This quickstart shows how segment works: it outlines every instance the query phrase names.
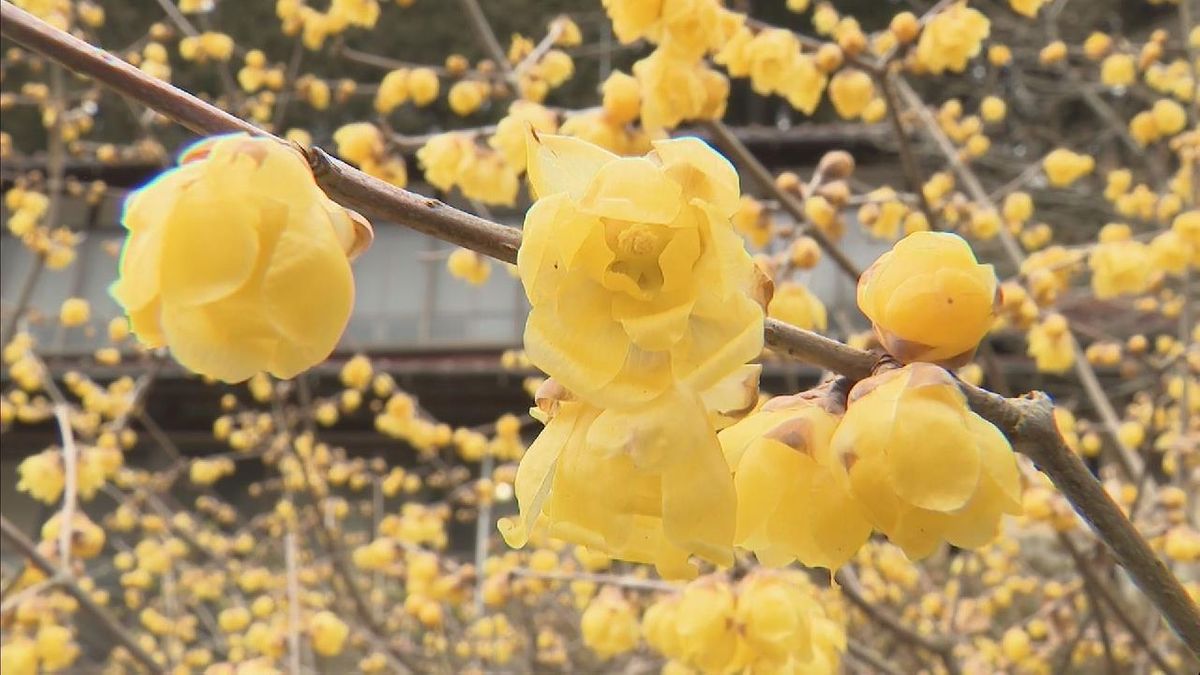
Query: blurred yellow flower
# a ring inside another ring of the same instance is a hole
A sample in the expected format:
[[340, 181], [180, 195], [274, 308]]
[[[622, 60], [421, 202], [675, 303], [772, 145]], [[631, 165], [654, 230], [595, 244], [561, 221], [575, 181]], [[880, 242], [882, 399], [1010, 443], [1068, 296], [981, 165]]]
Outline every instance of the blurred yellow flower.
[[985, 15], [963, 2], [956, 2], [930, 18], [920, 36], [915, 53], [916, 59], [928, 72], [937, 75], [946, 71], [961, 72], [965, 69], [968, 61], [980, 52], [983, 40], [990, 34], [990, 23]]
[[1058, 187], [1065, 187], [1070, 185], [1080, 178], [1089, 174], [1094, 170], [1095, 162], [1091, 155], [1079, 154], [1063, 148], [1058, 148], [1046, 155], [1042, 161], [1044, 171], [1051, 185]]
[[803, 284], [786, 282], [777, 287], [768, 306], [768, 316], [807, 330], [824, 331], [827, 326], [827, 313], [824, 304]]
[[111, 292], [128, 314], [133, 332], [148, 347], [170, 346], [177, 360], [191, 370], [225, 381], [243, 381], [262, 369], [287, 379], [322, 360], [333, 350], [349, 318], [354, 292], [348, 258], [370, 243], [370, 226], [329, 200], [317, 186], [304, 159], [292, 149], [273, 140], [234, 135], [210, 138], [181, 155], [180, 165], [128, 197], [122, 221], [128, 232], [122, 253], [119, 278]]
[[1073, 365], [1075, 358], [1074, 344], [1067, 321], [1062, 315], [1054, 313], [1046, 316], [1044, 320], [1031, 326], [1028, 335], [1028, 346], [1027, 353], [1034, 358], [1037, 369], [1042, 372], [1063, 373]]

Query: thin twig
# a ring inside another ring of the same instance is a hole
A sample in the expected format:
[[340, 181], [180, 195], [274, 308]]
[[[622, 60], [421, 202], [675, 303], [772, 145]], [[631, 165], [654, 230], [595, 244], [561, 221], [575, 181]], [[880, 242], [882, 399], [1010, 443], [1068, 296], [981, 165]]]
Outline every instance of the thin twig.
[[[86, 611], [93, 616], [106, 631], [139, 662], [151, 672], [165, 672], [161, 665], [140, 644], [106, 609], [96, 603], [88, 592], [84, 591], [72, 577], [60, 580], [62, 586], [80, 605]], [[57, 570], [55, 564], [39, 552], [33, 542], [4, 516], [0, 514], [0, 534], [7, 539], [36, 567], [48, 575], [54, 575]]]
[[950, 675], [956, 675], [961, 672], [953, 653], [954, 649], [954, 642], [945, 638], [936, 638], [924, 635], [910, 627], [879, 605], [868, 600], [863, 596], [857, 579], [848, 567], [844, 567], [834, 575], [843, 596], [881, 627], [891, 632], [904, 641], [937, 655], [942, 661]]
[[[1070, 556], [1084, 581], [1085, 587], [1090, 595], [1106, 604], [1116, 618], [1126, 629], [1135, 642], [1141, 646], [1149, 657], [1163, 673], [1168, 674], [1176, 672], [1174, 667], [1170, 666], [1166, 659], [1152, 643], [1142, 629], [1136, 623], [1128, 610], [1122, 606], [1106, 584], [1099, 579], [1079, 549], [1066, 533], [1058, 533], [1059, 541]], [[1098, 615], [1097, 619], [1100, 624], [1104, 623], [1103, 618]], [[1098, 607], [1093, 610], [1099, 611]]]
[[70, 574], [71, 544], [74, 530], [73, 526], [77, 500], [78, 480], [78, 455], [70, 420], [68, 407], [63, 403], [56, 403], [53, 407], [63, 446], [62, 452], [64, 467], [64, 486], [58, 540], [60, 568], [63, 574]]
[[770, 172], [736, 136], [724, 123], [719, 121], [705, 121], [704, 126], [709, 130], [718, 143], [731, 157], [734, 164], [749, 172], [763, 191], [772, 195], [797, 223], [801, 224], [804, 233], [812, 237], [826, 254], [852, 279], [857, 279], [861, 272], [854, 262], [849, 259], [836, 243], [824, 232], [809, 223], [804, 213], [804, 206], [796, 196], [779, 188]]

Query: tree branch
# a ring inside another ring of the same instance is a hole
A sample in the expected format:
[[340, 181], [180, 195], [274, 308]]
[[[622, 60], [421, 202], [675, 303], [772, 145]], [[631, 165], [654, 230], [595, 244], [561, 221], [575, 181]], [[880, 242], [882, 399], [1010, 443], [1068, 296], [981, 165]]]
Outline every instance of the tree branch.
[[[1193, 652], [1200, 654], [1200, 612], [1183, 588], [1076, 455], [1067, 448], [1054, 423], [1050, 398], [1038, 392], [1012, 400], [976, 387], [961, 384], [972, 408], [1002, 430], [1017, 449], [1032, 458], [1112, 551], [1114, 556]], [[263, 135], [262, 131], [180, 90], [152, 78], [115, 57], [51, 27], [4, 0], [0, 4], [0, 33], [14, 41], [57, 61], [155, 109], [195, 131], [208, 134], [242, 131]], [[510, 263], [515, 262], [521, 231], [479, 218], [374, 179], [315, 149], [309, 154], [318, 182], [333, 199], [368, 216], [402, 225]], [[869, 375], [877, 357], [818, 335], [769, 319], [764, 327], [768, 347], [856, 379]], [[733, 138], [723, 124], [713, 123], [714, 132]]]
[[812, 237], [826, 254], [852, 279], [856, 279], [861, 275], [861, 271], [845, 254], [835, 242], [819, 229], [810, 225], [805, 215], [803, 203], [794, 195], [781, 189], [776, 185], [774, 177], [771, 173], [736, 136], [724, 123], [718, 120], [703, 123], [717, 142], [731, 158], [734, 164], [747, 171], [764, 192], [771, 194], [802, 227], [804, 233]]
[[[151, 672], [165, 672], [163, 668], [111, 614], [92, 599], [91, 595], [83, 590], [73, 578], [60, 578], [60, 585], [117, 640], [131, 655]], [[6, 538], [36, 567], [44, 573], [51, 576], [55, 575], [58, 570], [55, 564], [39, 552], [33, 542], [4, 516], [0, 514], [0, 533]]]

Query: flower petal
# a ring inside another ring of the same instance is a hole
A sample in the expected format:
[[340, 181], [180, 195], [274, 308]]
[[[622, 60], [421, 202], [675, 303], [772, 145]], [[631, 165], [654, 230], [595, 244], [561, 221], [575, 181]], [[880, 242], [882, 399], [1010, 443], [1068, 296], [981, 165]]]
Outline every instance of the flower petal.
[[526, 142], [528, 159], [527, 174], [535, 198], [540, 199], [559, 193], [567, 192], [573, 202], [581, 199], [601, 167], [619, 157], [602, 148], [577, 138], [559, 135], [530, 133]]
[[172, 212], [163, 237], [161, 268], [161, 290], [165, 304], [173, 305], [201, 305], [228, 296], [245, 284], [254, 270], [259, 251], [258, 227], [261, 215], [255, 204], [215, 193], [204, 183], [199, 183], [181, 194]]

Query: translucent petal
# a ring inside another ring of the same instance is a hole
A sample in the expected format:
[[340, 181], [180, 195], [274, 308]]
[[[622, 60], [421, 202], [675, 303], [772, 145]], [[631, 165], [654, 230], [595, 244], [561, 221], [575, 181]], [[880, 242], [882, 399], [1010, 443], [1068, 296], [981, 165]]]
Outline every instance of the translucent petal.
[[717, 212], [729, 218], [737, 209], [740, 197], [740, 190], [738, 174], [732, 164], [723, 156], [701, 139], [693, 137], [678, 138], [654, 141], [653, 146], [668, 173], [680, 180], [686, 198], [698, 198], [713, 205]]
[[576, 427], [582, 412], [583, 404], [564, 403], [557, 414], [542, 431], [523, 455], [514, 481], [514, 491], [520, 511], [516, 519], [502, 519], [498, 525], [507, 544], [515, 548], [523, 547], [528, 540], [532, 527], [541, 514], [543, 505], [550, 493], [556, 464], [559, 456]]
[[615, 296], [612, 305], [613, 318], [620, 322], [629, 338], [640, 348], [653, 351], [667, 351], [682, 338], [689, 326], [689, 321], [694, 301], [686, 295], [677, 293], [662, 293], [656, 295], [648, 302], [643, 302], [624, 294]]
[[119, 265], [119, 277], [110, 290], [114, 298], [129, 313], [135, 312], [143, 308], [158, 297], [160, 288], [160, 275], [162, 251], [162, 228], [151, 228], [130, 233], [126, 238], [121, 253]]
[[666, 459], [662, 475], [663, 525], [667, 537], [677, 545], [717, 564], [727, 566], [733, 563], [732, 543], [736, 526], [736, 499], [733, 480], [713, 431], [708, 425], [704, 409], [699, 400], [689, 395], [668, 407], [661, 432], [670, 439], [668, 447], [674, 451], [674, 456]]
[[551, 375], [569, 390], [585, 396], [606, 386], [620, 373], [629, 349], [629, 340], [620, 324], [611, 319], [611, 296], [588, 279], [570, 275], [564, 281], [554, 305], [534, 306], [527, 321], [525, 332], [525, 349], [532, 363]]
[[890, 482], [897, 495], [914, 506], [944, 512], [956, 510], [966, 504], [976, 489], [981, 469], [980, 454], [966, 425], [964, 411], [956, 410], [941, 402], [904, 397], [893, 420], [887, 453], [887, 460]]
[[665, 175], [658, 166], [644, 158], [618, 158], [601, 167], [579, 204], [580, 210], [591, 215], [623, 221], [656, 224], [666, 224], [674, 220], [682, 204], [680, 186]]
[[277, 341], [259, 317], [256, 304], [243, 298], [235, 298], [203, 306], [182, 306], [165, 303], [161, 313], [162, 329], [174, 357], [189, 370], [227, 382], [240, 382], [265, 369], [274, 352]]
[[1015, 455], [1007, 439], [997, 427], [971, 411], [968, 416], [968, 422], [980, 449], [983, 470], [999, 492], [1002, 508], [1006, 513], [1017, 514], [1022, 513], [1021, 486], [1021, 478]]
[[[773, 519], [797, 473], [801, 470], [802, 454], [778, 442], [760, 438], [757, 442], [752, 442], [742, 455], [734, 476], [737, 499], [737, 522], [735, 540], [736, 544], [756, 551], [768, 547], [772, 543], [768, 533], [768, 523]], [[798, 514], [792, 520], [800, 521], [803, 517]]]
[[161, 267], [161, 290], [165, 304], [179, 306], [204, 304], [228, 296], [245, 284], [254, 270], [260, 248], [258, 234], [259, 212], [255, 204], [211, 192], [202, 182], [181, 195], [167, 225], [163, 239]]
[[730, 372], [761, 355], [763, 344], [763, 311], [759, 305], [744, 295], [735, 295], [727, 298], [725, 314], [721, 317], [703, 318], [693, 312], [689, 330], [671, 350], [672, 367], [677, 378], [693, 389], [703, 390], [713, 385]]
[[557, 193], [566, 192], [573, 201], [580, 200], [600, 168], [619, 157], [604, 149], [577, 138], [558, 135], [530, 133], [526, 140], [528, 158], [527, 173], [535, 198], [541, 199]]
[[278, 377], [289, 378], [325, 359], [334, 349], [348, 321], [354, 302], [354, 283], [349, 264], [329, 224], [326, 212], [318, 205], [313, 205], [306, 217], [293, 217], [276, 242], [262, 281], [263, 311], [267, 320], [279, 332], [281, 343], [269, 370]]

